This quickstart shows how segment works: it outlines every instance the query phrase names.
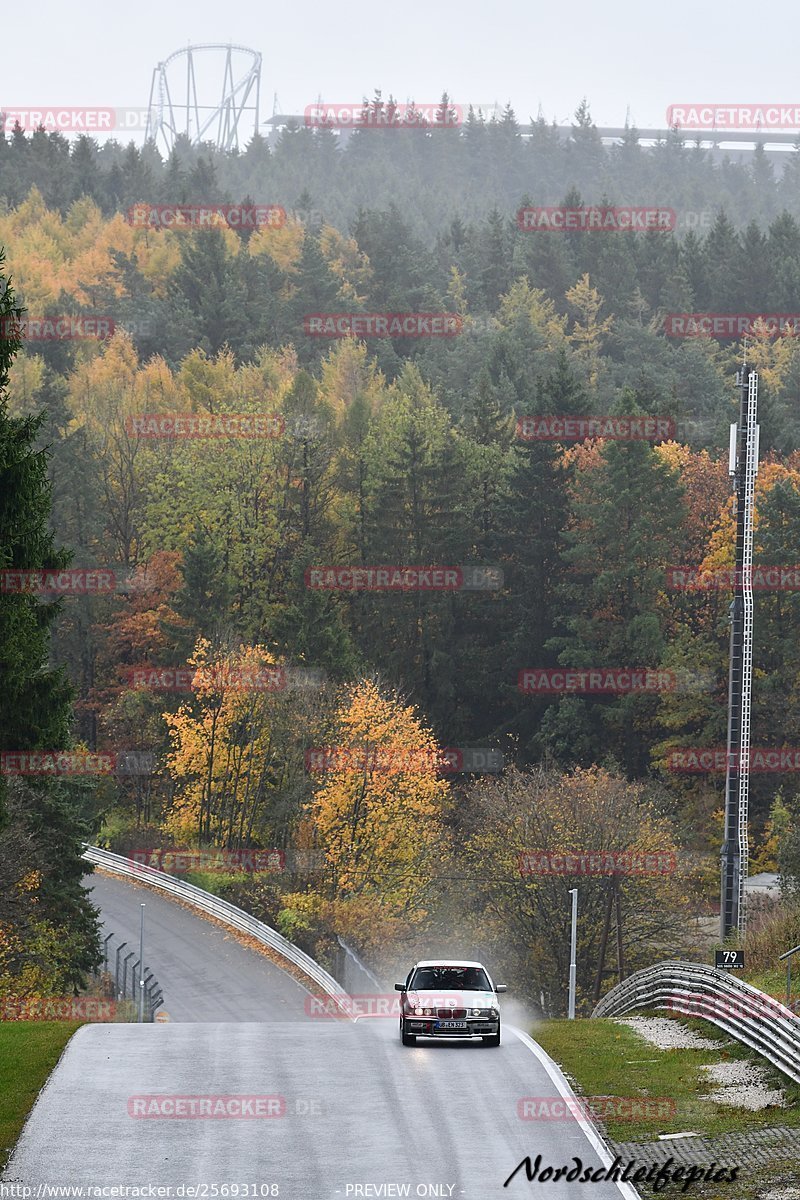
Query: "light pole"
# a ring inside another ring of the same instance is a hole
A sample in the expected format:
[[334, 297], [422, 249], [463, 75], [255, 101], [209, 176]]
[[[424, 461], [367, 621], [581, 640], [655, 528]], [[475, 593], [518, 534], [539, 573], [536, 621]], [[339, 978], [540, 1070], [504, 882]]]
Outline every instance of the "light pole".
[[140, 907], [141, 911], [140, 928], [140, 943], [139, 960], [141, 965], [140, 972], [138, 1006], [138, 1022], [142, 1023], [144, 1019], [144, 975], [145, 971], [144, 962], [144, 926], [145, 904], [143, 901]]
[[570, 889], [570, 894], [572, 898], [571, 915], [570, 969], [569, 975], [568, 1019], [575, 1019], [576, 991], [576, 957], [578, 889]]

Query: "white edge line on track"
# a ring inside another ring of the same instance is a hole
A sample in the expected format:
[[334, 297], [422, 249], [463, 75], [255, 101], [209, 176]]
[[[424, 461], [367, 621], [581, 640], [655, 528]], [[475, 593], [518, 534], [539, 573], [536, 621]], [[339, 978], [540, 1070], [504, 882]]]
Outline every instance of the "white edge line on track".
[[[593, 1123], [586, 1116], [583, 1108], [558, 1064], [525, 1032], [513, 1026], [506, 1024], [505, 1029], [512, 1033], [534, 1054], [545, 1069], [548, 1075], [562, 1097], [567, 1100], [575, 1100], [574, 1116], [582, 1131], [605, 1167], [610, 1167], [614, 1160]], [[615, 1180], [614, 1182], [625, 1200], [641, 1200], [640, 1195], [632, 1184]]]

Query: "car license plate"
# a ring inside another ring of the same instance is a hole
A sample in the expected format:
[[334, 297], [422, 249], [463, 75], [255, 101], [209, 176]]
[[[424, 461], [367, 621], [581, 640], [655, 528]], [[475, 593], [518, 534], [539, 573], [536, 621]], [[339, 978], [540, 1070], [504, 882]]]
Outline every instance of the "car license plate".
[[467, 1029], [467, 1020], [439, 1020], [437, 1023], [436, 1028], [444, 1030], [444, 1029], [465, 1030]]

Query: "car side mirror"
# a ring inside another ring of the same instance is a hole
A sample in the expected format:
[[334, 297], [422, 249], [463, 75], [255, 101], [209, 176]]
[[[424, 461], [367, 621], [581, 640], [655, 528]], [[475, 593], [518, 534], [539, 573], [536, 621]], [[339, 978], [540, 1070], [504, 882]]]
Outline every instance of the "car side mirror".
[[497, 984], [494, 990], [498, 993], [505, 993], [507, 990], [507, 985], [503, 984]]
[[406, 991], [406, 987], [405, 983], [397, 983], [394, 985], [396, 991], [402, 991], [400, 992]]

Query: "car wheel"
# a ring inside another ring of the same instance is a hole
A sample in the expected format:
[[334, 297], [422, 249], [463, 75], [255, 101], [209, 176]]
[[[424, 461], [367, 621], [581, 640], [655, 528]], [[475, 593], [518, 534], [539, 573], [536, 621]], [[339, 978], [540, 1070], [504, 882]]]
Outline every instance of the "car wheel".
[[496, 1047], [500, 1046], [500, 1030], [498, 1027], [498, 1031], [496, 1034], [483, 1037], [481, 1042], [485, 1045]]
[[416, 1035], [407, 1034], [405, 1030], [405, 1024], [401, 1018], [400, 1027], [401, 1043], [405, 1046], [415, 1046], [417, 1040]]

